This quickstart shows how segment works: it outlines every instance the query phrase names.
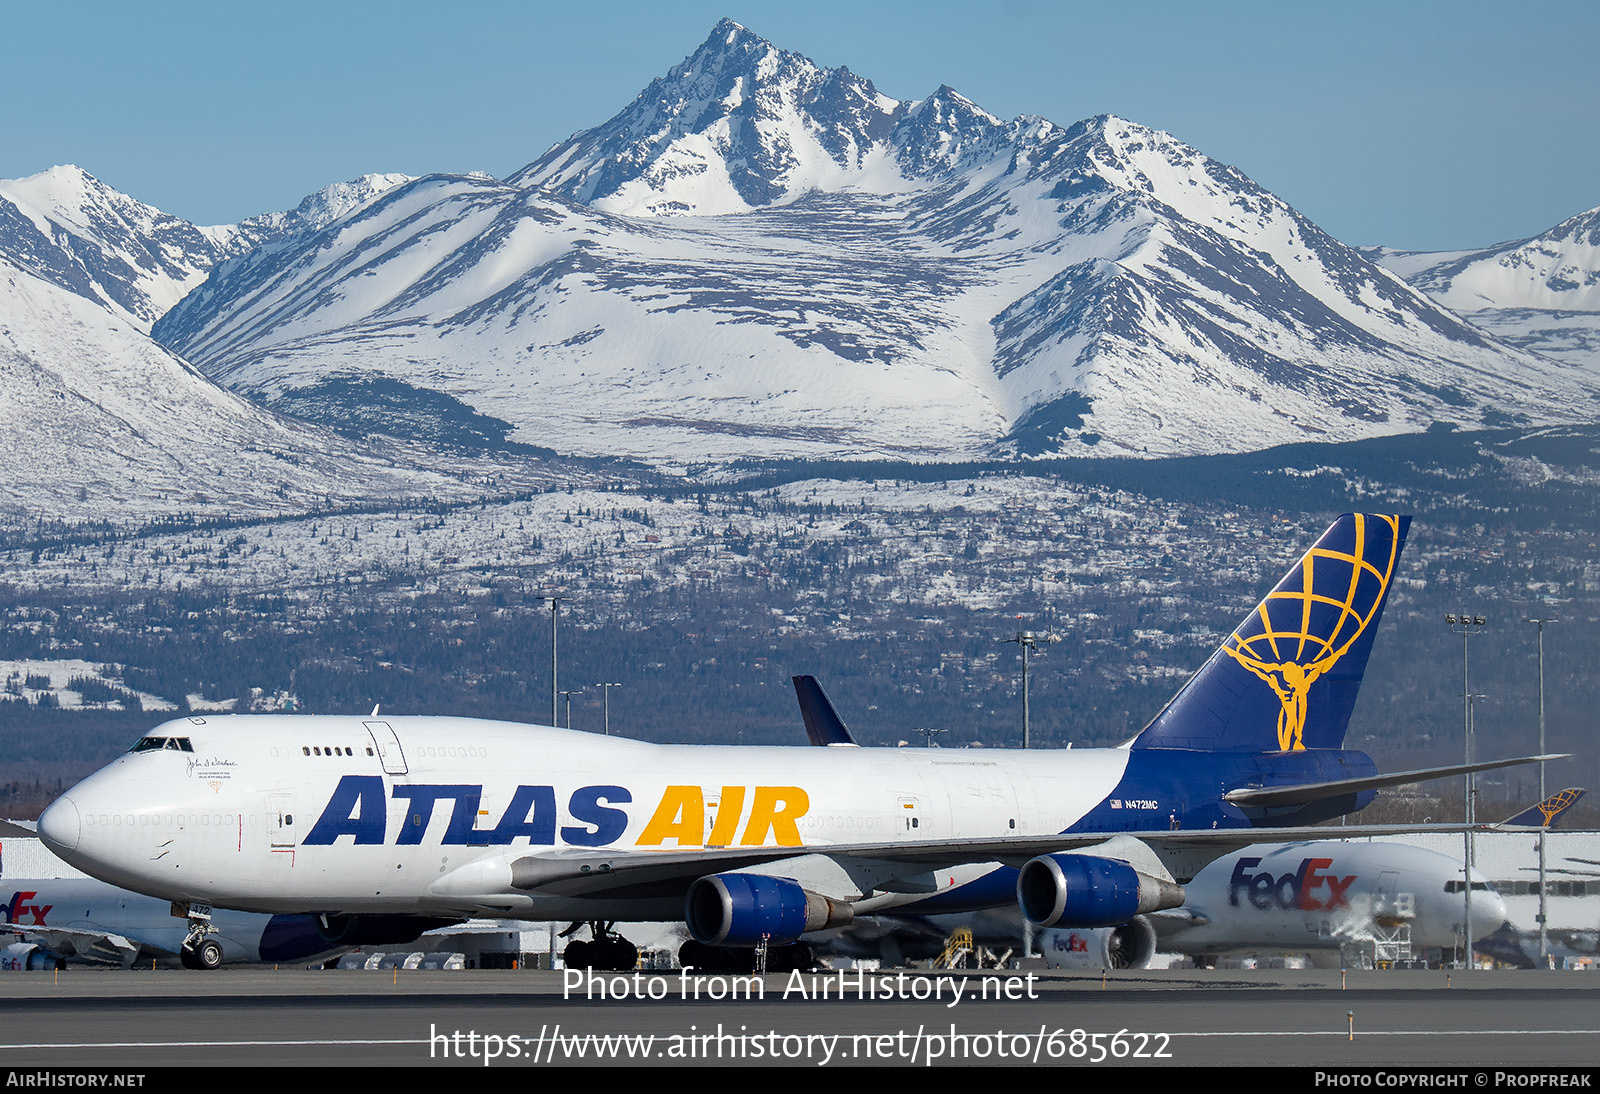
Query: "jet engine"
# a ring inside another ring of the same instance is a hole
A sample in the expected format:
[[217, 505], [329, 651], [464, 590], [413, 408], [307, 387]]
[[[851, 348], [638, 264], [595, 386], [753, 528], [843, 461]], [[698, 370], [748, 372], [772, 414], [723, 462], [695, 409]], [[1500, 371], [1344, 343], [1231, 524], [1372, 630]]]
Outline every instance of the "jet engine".
[[1049, 929], [1040, 934], [1038, 945], [1048, 967], [1071, 969], [1143, 969], [1149, 967], [1157, 946], [1157, 936], [1153, 926], [1144, 916], [1138, 916], [1126, 923], [1114, 927], [1096, 928]]
[[694, 940], [709, 946], [755, 947], [765, 938], [770, 944], [780, 945], [798, 940], [805, 932], [846, 925], [854, 918], [850, 906], [810, 892], [791, 879], [733, 872], [702, 877], [691, 885], [685, 901], [685, 922]]
[[1174, 882], [1138, 871], [1125, 861], [1088, 855], [1062, 853], [1035, 858], [1022, 866], [1017, 883], [1018, 902], [1025, 917], [1035, 925], [1047, 927], [1109, 927], [1125, 923], [1136, 915], [1181, 906], [1185, 898], [1184, 890]]
[[31, 971], [61, 969], [65, 964], [63, 960], [36, 944], [23, 942], [6, 945], [0, 952], [0, 971]]

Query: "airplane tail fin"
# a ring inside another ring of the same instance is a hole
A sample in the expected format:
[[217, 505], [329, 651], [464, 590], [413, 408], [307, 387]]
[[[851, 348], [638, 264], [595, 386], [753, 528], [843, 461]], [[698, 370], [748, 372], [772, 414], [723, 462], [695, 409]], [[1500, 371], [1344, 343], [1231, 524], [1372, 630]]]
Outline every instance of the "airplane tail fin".
[[807, 675], [796, 675], [792, 680], [810, 743], [815, 746], [855, 745], [854, 738], [813, 676]]
[[1132, 747], [1267, 752], [1341, 747], [1410, 522], [1407, 516], [1348, 514], [1340, 517], [1305, 554], [1132, 743]]
[[1507, 819], [1495, 827], [1501, 828], [1524, 827], [1541, 828], [1555, 828], [1557, 819], [1587, 793], [1583, 788], [1565, 788], [1533, 806]]

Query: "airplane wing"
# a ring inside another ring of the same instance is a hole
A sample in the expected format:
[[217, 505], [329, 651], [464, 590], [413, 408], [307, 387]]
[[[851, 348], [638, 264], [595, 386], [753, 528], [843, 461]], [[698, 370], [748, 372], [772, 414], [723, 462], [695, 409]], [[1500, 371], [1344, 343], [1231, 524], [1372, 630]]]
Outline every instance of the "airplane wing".
[[[513, 889], [594, 899], [624, 893], [633, 897], [660, 897], [683, 891], [702, 876], [810, 856], [823, 856], [845, 865], [889, 866], [888, 875], [906, 876], [980, 862], [1019, 867], [1039, 855], [1091, 850], [1116, 838], [1133, 839], [1148, 846], [1159, 858], [1184, 864], [1175, 874], [1193, 874], [1188, 867], [1253, 844], [1383, 836], [1424, 832], [1464, 833], [1470, 826], [1458, 824], [1412, 825], [1374, 824], [1285, 828], [1245, 828], [1114, 833], [1067, 833], [1048, 836], [979, 838], [896, 843], [812, 845], [801, 847], [739, 847], [649, 851], [613, 851], [563, 850], [519, 857], [511, 863]], [[1469, 830], [1490, 831], [1490, 826], [1474, 825]]]
[[1242, 788], [1224, 793], [1223, 799], [1234, 805], [1261, 807], [1295, 805], [1362, 791], [1434, 780], [1464, 774], [1550, 760], [1570, 758], [1571, 754], [1551, 754], [1385, 774], [1368, 777], [1277, 787]]
[[140, 956], [142, 949], [140, 944], [114, 932], [55, 927], [35, 929], [10, 925], [8, 929], [14, 931], [26, 941], [34, 943], [60, 957], [120, 963], [126, 967]]

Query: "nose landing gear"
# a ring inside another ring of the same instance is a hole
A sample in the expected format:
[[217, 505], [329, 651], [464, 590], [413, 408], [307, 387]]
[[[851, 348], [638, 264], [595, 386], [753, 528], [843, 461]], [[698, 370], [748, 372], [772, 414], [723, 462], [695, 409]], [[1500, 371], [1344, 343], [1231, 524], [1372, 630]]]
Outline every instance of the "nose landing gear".
[[188, 920], [189, 930], [180, 952], [180, 963], [185, 969], [212, 970], [221, 966], [224, 959], [223, 949], [211, 920], [211, 910], [209, 906], [173, 902], [172, 915]]

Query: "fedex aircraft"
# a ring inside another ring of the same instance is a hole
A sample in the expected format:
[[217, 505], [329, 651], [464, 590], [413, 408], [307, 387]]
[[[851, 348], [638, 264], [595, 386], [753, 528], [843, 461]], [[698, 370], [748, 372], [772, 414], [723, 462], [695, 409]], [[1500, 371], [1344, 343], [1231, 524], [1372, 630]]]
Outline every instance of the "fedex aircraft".
[[226, 962], [303, 963], [324, 960], [362, 945], [407, 942], [450, 921], [408, 916], [334, 917], [217, 911], [212, 920], [213, 929], [195, 946], [186, 947], [189, 923], [172, 915], [170, 902], [138, 894], [92, 879], [8, 879], [0, 884], [0, 938], [9, 935], [18, 940], [6, 949], [16, 967], [51, 967], [68, 960], [119, 963], [124, 966], [177, 959], [187, 967], [211, 968]]
[[[1154, 952], [1209, 956], [1232, 953], [1308, 953], [1316, 963], [1336, 962], [1345, 947], [1404, 936], [1413, 951], [1459, 949], [1465, 932], [1461, 861], [1431, 851], [1398, 843], [1331, 841], [1249, 846], [1206, 865], [1186, 887], [1187, 898], [1182, 908], [1142, 916], [1115, 928], [1045, 931], [1038, 944], [1049, 965], [1056, 967], [1147, 967]], [[1472, 870], [1474, 941], [1494, 933], [1505, 920], [1506, 905], [1482, 874]]]
[[596, 937], [585, 960], [598, 967], [633, 967], [634, 947], [609, 933], [613, 921], [683, 921], [703, 949], [783, 946], [861, 915], [972, 910], [1015, 902], [1038, 925], [1107, 926], [1184, 903], [1183, 882], [1216, 856], [1265, 839], [1315, 838], [1298, 827], [1363, 808], [1378, 788], [1463, 772], [1462, 766], [1381, 776], [1368, 756], [1341, 746], [1408, 529], [1409, 517], [1348, 514], [1334, 523], [1144, 729], [1121, 748], [1032, 751], [658, 745], [543, 726], [443, 717], [252, 715], [177, 719], [155, 728], [122, 757], [69, 790], [41, 815], [38, 832], [51, 851], [89, 875], [184, 906], [191, 950], [209, 935], [211, 907], [294, 914], [383, 914], [588, 921]]

